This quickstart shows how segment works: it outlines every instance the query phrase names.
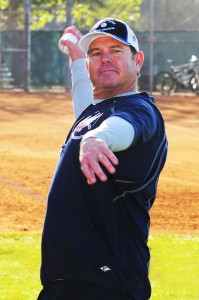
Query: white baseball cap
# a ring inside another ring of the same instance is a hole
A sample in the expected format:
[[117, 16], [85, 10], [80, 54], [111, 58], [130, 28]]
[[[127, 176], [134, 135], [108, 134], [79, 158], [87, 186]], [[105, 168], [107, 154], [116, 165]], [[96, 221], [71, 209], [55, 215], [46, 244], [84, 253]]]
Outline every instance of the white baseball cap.
[[80, 39], [78, 44], [80, 48], [83, 52], [87, 53], [90, 45], [92, 41], [100, 37], [105, 36], [109, 36], [120, 41], [121, 42], [127, 45], [132, 46], [138, 53], [139, 51], [139, 47], [138, 42], [136, 36], [129, 26], [122, 21], [112, 18], [106, 18], [97, 22], [91, 29], [88, 34], [85, 35]]

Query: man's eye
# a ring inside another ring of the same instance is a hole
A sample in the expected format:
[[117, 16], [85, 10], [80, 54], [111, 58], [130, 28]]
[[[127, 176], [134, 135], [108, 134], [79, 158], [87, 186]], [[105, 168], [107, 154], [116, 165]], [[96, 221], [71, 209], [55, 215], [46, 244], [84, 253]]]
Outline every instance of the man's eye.
[[91, 57], [96, 57], [100, 56], [100, 52], [98, 51], [94, 51], [96, 52], [92, 52]]
[[114, 53], [116, 54], [121, 52], [121, 50], [119, 49], [114, 49], [113, 52]]

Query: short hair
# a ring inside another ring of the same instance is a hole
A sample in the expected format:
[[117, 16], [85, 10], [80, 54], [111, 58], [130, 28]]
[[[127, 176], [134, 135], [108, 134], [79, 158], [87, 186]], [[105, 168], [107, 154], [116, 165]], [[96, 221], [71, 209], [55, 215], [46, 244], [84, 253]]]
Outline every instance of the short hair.
[[133, 56], [137, 53], [136, 49], [130, 45], [131, 53], [132, 51]]

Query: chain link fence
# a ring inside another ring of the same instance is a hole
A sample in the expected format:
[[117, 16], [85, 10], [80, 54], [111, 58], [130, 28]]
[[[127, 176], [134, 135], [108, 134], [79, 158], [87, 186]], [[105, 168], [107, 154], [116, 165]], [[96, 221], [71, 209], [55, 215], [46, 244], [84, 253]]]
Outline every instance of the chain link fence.
[[15, 87], [24, 88], [25, 83], [26, 79], [26, 67], [27, 55], [26, 38], [25, 19], [25, 15], [24, 11], [20, 12], [8, 11], [10, 12], [0, 11], [0, 88], [13, 88]]
[[[27, 90], [27, 84], [29, 89], [65, 90], [66, 81], [66, 77], [70, 72], [67, 66], [67, 58], [58, 49], [57, 44], [63, 30], [49, 30], [31, 31], [29, 44], [27, 38], [27, 30], [26, 25], [27, 19], [25, 10], [16, 13], [9, 10], [9, 19], [4, 12], [0, 11], [0, 89], [18, 89]], [[159, 71], [168, 70], [167, 58], [175, 59], [176, 63], [180, 64], [188, 62], [190, 58], [193, 54], [199, 57], [199, 31], [154, 31], [154, 47], [153, 72], [154, 77]], [[145, 60], [139, 81], [140, 89], [149, 91], [150, 61], [150, 32], [146, 31], [135, 32], [139, 40], [140, 48], [145, 54]], [[28, 56], [30, 61], [28, 70]]]

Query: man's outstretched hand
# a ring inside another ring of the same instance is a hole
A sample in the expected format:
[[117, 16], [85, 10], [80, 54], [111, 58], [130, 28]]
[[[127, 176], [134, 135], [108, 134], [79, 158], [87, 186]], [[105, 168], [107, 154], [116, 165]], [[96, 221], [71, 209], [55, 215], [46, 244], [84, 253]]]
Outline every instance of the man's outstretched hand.
[[98, 177], [103, 182], [107, 180], [107, 177], [100, 165], [101, 164], [105, 167], [110, 174], [114, 174], [116, 170], [114, 166], [118, 164], [118, 160], [116, 156], [114, 154], [108, 147], [106, 143], [101, 139], [93, 137], [89, 137], [81, 142], [80, 147], [80, 153], [79, 157], [81, 169], [83, 173], [87, 179], [88, 184], [92, 184], [96, 183], [96, 177]]

